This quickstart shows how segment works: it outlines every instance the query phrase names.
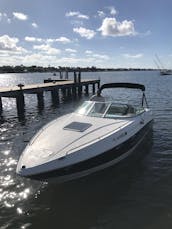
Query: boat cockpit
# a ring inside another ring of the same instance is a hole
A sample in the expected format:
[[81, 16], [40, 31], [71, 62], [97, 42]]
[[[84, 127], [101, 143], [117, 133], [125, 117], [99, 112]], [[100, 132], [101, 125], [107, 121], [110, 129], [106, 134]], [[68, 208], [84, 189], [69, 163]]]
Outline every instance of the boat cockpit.
[[90, 101], [86, 101], [74, 112], [81, 115], [82, 115], [94, 117], [107, 118], [119, 118], [132, 117], [140, 114], [144, 112], [146, 110], [142, 107], [135, 107], [131, 105], [125, 104], [120, 104], [112, 102], [104, 102]]

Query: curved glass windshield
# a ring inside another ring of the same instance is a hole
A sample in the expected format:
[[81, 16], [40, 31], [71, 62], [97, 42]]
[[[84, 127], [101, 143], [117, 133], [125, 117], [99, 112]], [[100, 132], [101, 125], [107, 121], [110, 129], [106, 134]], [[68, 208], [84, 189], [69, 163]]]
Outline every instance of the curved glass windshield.
[[76, 113], [83, 115], [87, 115], [88, 111], [90, 110], [93, 105], [93, 102], [91, 101], [85, 101], [76, 111]]
[[131, 105], [125, 104], [118, 104], [111, 102], [101, 102], [89, 101], [85, 101], [76, 111], [77, 114], [84, 115], [94, 117], [112, 118], [121, 117], [125, 117], [125, 116], [129, 117], [140, 114], [140, 113], [144, 112], [144, 109], [142, 108], [136, 108]]

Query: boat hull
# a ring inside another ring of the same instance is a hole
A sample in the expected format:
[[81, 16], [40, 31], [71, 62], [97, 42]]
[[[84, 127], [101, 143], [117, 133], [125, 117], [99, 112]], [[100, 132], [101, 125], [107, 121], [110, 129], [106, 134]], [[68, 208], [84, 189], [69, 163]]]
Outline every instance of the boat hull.
[[143, 127], [133, 136], [128, 139], [128, 140], [113, 148], [96, 156], [91, 158], [72, 165], [46, 172], [38, 174], [27, 176], [28, 177], [32, 179], [45, 181], [54, 178], [56, 179], [56, 181], [60, 183], [79, 178], [91, 174], [109, 167], [114, 165], [118, 163], [126, 158], [130, 155], [131, 155], [134, 150], [144, 139], [150, 131], [152, 128], [152, 121], [150, 121]]

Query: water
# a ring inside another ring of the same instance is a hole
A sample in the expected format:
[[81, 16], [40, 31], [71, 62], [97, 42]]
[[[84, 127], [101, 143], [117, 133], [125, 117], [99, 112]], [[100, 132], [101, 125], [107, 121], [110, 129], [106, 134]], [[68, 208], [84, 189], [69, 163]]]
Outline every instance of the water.
[[[108, 82], [129, 82], [142, 83], [146, 85], [147, 98], [154, 115], [153, 134], [149, 136], [141, 146], [135, 150], [137, 154], [142, 154], [142, 158], [135, 158], [124, 163], [119, 166], [101, 172], [90, 177], [83, 178], [77, 181], [59, 185], [28, 180], [17, 176], [15, 172], [17, 161], [22, 151], [31, 137], [46, 123], [64, 114], [72, 112], [79, 104], [80, 100], [62, 103], [57, 107], [52, 106], [50, 94], [48, 91], [45, 95], [45, 105], [44, 109], [40, 111], [37, 106], [37, 101], [34, 94], [26, 96], [26, 103], [25, 120], [18, 121], [15, 103], [14, 99], [3, 98], [4, 110], [0, 120], [0, 229], [13, 228], [58, 228], [70, 228], [109, 229], [113, 228], [122, 229], [126, 228], [137, 229], [164, 229], [172, 228], [172, 143], [172, 103], [171, 94], [172, 76], [160, 76], [156, 70], [155, 72], [131, 72], [87, 73], [83, 74], [83, 78], [101, 78], [101, 83]], [[52, 77], [50, 74], [2, 74], [0, 77], [0, 86], [5, 86], [16, 85], [19, 83], [29, 84], [42, 82], [44, 78]], [[124, 94], [120, 90], [117, 96], [123, 96], [129, 100], [134, 98], [134, 94], [129, 94], [126, 89]], [[111, 95], [115, 96], [114, 92], [110, 91]], [[87, 99], [83, 96], [82, 100]]]

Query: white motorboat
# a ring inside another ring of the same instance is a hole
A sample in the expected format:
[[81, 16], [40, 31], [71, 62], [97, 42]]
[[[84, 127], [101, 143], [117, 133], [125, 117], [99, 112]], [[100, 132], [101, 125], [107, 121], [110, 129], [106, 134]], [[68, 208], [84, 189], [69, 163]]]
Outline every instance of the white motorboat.
[[[74, 113], [65, 115], [49, 123], [40, 130], [31, 140], [20, 157], [16, 171], [21, 176], [34, 179], [45, 180], [56, 177], [58, 181], [62, 182], [65, 181], [81, 177], [106, 168], [119, 162], [130, 155], [135, 148], [143, 139], [147, 135], [152, 119], [152, 115], [150, 110], [147, 105], [145, 94], [145, 85], [126, 83], [103, 84], [98, 91], [96, 96], [89, 101], [85, 101]], [[138, 107], [128, 104], [120, 104], [113, 101], [105, 101], [101, 94], [102, 90], [106, 88], [121, 88], [141, 89], [143, 93], [142, 104]]]

